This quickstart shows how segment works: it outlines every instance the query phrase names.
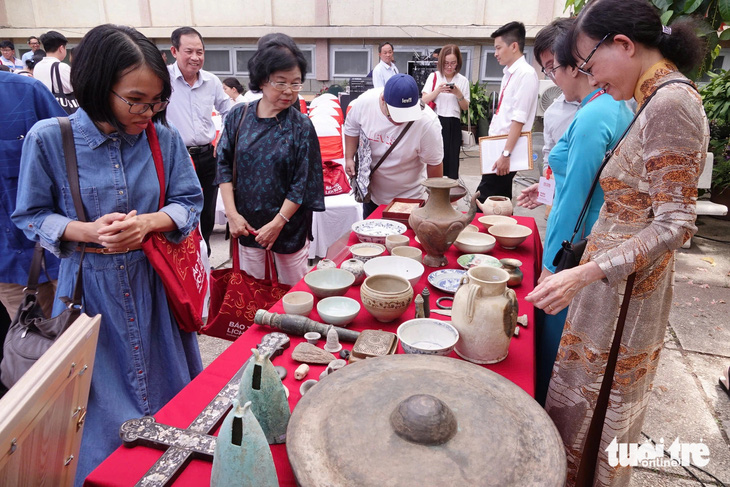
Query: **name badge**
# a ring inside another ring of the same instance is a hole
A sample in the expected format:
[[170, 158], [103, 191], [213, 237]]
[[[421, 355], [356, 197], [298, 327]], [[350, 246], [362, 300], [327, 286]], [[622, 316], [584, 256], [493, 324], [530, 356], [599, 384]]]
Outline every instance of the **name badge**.
[[555, 186], [555, 179], [547, 179], [544, 177], [540, 177], [538, 189], [538, 193], [537, 202], [542, 203], [548, 205], [552, 205], [553, 200], [554, 196]]

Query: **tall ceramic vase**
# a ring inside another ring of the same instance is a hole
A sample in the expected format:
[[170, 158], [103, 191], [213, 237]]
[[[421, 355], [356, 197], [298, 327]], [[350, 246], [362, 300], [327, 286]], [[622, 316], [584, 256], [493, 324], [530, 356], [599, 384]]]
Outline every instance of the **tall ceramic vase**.
[[476, 199], [480, 193], [477, 192], [472, 198], [469, 210], [466, 214], [454, 209], [450, 202], [450, 189], [458, 185], [456, 180], [445, 178], [429, 178], [421, 183], [430, 190], [430, 195], [425, 205], [413, 211], [409, 218], [409, 224], [416, 234], [426, 253], [423, 259], [423, 264], [430, 267], [438, 267], [445, 266], [448, 262], [444, 255], [453, 243], [459, 234], [473, 219], [476, 213]]
[[513, 333], [517, 322], [518, 304], [515, 292], [506, 286], [510, 276], [504, 269], [487, 266], [477, 266], [467, 270], [467, 275], [462, 278], [462, 283], [455, 295], [452, 310], [452, 325], [458, 330], [460, 337], [455, 347], [456, 354], [469, 361], [480, 364], [496, 363], [506, 358]]

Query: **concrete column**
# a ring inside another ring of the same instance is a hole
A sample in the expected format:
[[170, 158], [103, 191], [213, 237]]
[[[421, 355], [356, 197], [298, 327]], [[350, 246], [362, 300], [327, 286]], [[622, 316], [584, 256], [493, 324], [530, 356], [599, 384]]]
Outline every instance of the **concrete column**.
[[152, 21], [151, 10], [149, 0], [138, 0], [139, 9], [142, 26], [152, 26]]
[[314, 68], [315, 79], [319, 81], [325, 81], [329, 80], [329, 40], [324, 38], [318, 38], [315, 43], [315, 70]]

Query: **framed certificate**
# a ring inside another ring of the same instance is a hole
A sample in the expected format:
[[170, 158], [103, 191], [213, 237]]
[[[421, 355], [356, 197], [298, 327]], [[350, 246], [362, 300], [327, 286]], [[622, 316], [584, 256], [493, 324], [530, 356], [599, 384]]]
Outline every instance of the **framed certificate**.
[[[492, 169], [495, 162], [502, 154], [508, 135], [479, 137], [479, 147], [481, 167], [482, 174], [494, 174], [496, 171]], [[524, 170], [529, 170], [533, 169], [532, 149], [532, 143], [531, 132], [522, 132], [510, 156], [510, 172]]]

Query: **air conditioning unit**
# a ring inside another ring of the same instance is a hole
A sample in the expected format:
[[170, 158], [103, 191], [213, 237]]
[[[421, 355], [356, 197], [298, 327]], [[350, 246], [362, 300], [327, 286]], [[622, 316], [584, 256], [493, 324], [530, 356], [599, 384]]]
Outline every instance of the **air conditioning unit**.
[[540, 80], [539, 85], [538, 100], [536, 116], [542, 117], [547, 109], [553, 102], [557, 98], [562, 94], [562, 91], [553, 81], [549, 80]]

